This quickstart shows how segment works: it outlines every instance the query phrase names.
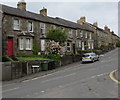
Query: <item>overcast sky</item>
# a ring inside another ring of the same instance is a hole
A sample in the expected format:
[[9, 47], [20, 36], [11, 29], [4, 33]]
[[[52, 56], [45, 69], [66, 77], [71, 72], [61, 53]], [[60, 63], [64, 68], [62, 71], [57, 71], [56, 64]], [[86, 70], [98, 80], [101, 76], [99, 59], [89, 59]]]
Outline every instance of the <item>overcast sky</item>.
[[[48, 16], [64, 18], [65, 19], [75, 22], [83, 16], [86, 16], [87, 20], [87, 22], [88, 22], [92, 23], [97, 21], [98, 22], [98, 26], [101, 28], [102, 28], [106, 25], [112, 30], [110, 31], [114, 31], [117, 35], [118, 33], [118, 3], [116, 2], [28, 2], [28, 0], [27, 1], [27, 10], [30, 11], [37, 13], [38, 13], [40, 12], [38, 11], [44, 7], [48, 9]], [[2, 2], [2, 4], [8, 5], [14, 7], [16, 7], [18, 0], [13, 0], [17, 2]]]

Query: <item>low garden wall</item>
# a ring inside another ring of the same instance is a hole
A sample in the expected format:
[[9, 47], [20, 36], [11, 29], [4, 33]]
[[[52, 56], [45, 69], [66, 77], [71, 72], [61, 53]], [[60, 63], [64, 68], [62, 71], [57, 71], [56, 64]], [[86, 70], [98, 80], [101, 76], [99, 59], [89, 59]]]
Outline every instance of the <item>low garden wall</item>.
[[[37, 60], [32, 61], [34, 60], [30, 61], [26, 61], [12, 62], [3, 62], [2, 65], [2, 79], [3, 81], [7, 81], [20, 78], [21, 77], [22, 77], [36, 73], [41, 72], [42, 70], [42, 63], [45, 61]], [[79, 55], [66, 55], [62, 57], [60, 61], [55, 61], [52, 63], [51, 64], [49, 60], [48, 65], [49, 66], [48, 70], [51, 70], [55, 68], [63, 66], [69, 64], [80, 61], [81, 60], [81, 56]]]
[[[27, 61], [11, 62], [3, 62], [2, 65], [2, 79], [3, 81], [7, 81], [15, 79], [29, 75], [43, 71], [42, 70], [42, 65], [44, 64], [41, 64], [45, 61], [41, 60], [30, 60], [32, 61]], [[81, 52], [80, 55], [65, 55], [60, 59], [62, 60], [56, 61], [55, 61], [52, 63], [51, 64], [49, 60], [48, 65], [49, 66], [48, 70], [52, 70], [52, 69], [66, 65], [76, 62], [77, 62], [81, 61], [82, 57], [83, 54], [87, 52]], [[100, 54], [104, 53], [100, 50], [99, 51], [95, 51], [95, 53], [100, 55]], [[54, 68], [52, 68], [53, 66]]]
[[43, 61], [21, 61], [19, 62], [3, 62], [2, 65], [2, 80], [5, 81], [16, 79], [21, 77], [26, 76], [31, 74], [36, 73], [41, 71], [41, 62]]

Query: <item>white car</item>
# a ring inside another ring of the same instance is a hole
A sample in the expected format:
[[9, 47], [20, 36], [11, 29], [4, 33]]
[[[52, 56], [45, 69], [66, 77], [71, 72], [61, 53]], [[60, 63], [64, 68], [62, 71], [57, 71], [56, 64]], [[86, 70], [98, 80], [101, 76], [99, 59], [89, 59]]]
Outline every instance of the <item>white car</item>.
[[85, 53], [82, 57], [82, 63], [87, 62], [94, 62], [99, 60], [99, 56], [94, 53]]

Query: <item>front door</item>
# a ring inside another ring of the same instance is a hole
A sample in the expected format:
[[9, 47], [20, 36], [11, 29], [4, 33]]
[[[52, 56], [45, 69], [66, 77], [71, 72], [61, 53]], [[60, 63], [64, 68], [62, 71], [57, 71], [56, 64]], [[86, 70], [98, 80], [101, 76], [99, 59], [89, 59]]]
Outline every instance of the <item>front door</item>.
[[8, 56], [13, 55], [13, 38], [9, 38], [11, 39], [8, 39], [8, 49], [7, 54], [10, 55]]

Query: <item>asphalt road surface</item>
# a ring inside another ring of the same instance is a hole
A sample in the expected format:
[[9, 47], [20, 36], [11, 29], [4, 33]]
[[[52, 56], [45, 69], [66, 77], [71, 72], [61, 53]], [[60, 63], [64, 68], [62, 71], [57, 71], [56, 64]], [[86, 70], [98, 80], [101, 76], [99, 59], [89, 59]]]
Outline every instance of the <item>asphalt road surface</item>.
[[100, 57], [100, 61], [93, 63], [80, 64], [79, 66], [75, 66], [62, 70], [59, 71], [45, 76], [35, 78], [19, 83], [8, 85], [3, 85], [2, 89], [3, 91], [2, 92], [3, 98], [118, 98], [118, 84], [114, 82], [114, 81], [110, 79], [109, 74], [112, 71], [118, 68], [118, 49], [116, 49]]

